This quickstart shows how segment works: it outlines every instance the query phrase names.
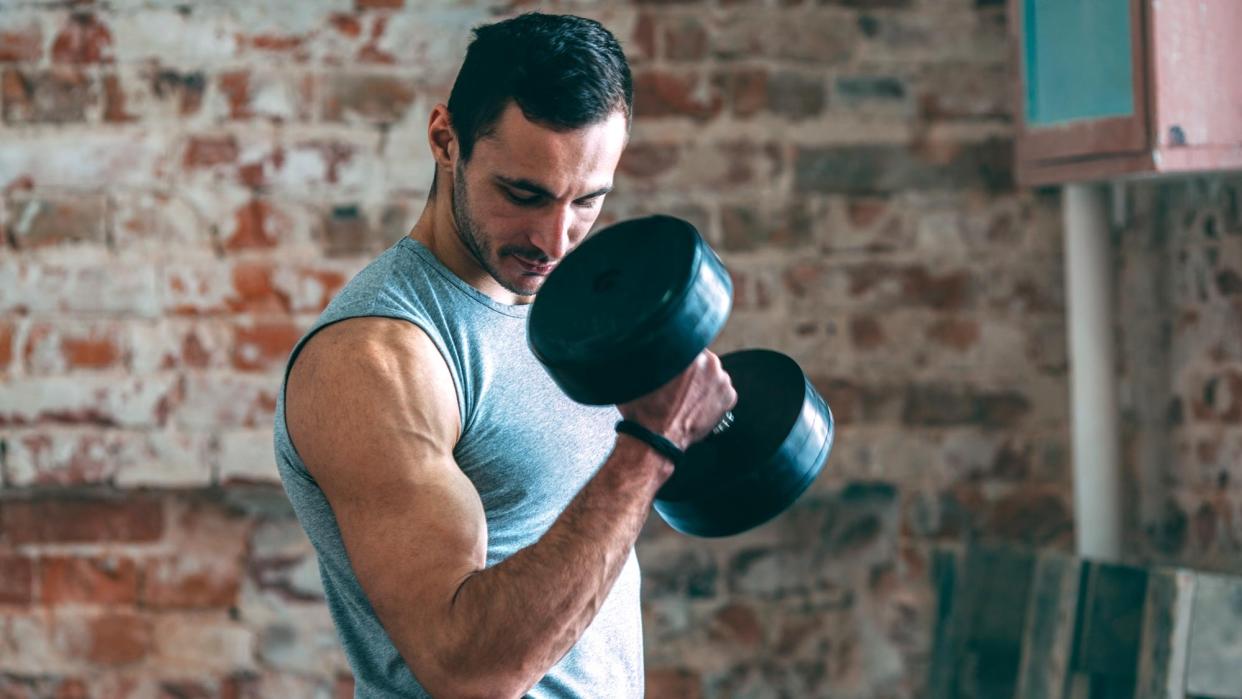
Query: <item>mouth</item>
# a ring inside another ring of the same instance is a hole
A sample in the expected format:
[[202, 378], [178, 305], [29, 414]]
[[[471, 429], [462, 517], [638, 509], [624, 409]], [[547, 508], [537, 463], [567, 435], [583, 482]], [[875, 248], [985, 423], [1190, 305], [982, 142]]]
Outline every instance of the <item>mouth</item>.
[[549, 262], [538, 262], [529, 260], [515, 254], [513, 257], [526, 273], [541, 276], [546, 276], [555, 268], [556, 264]]

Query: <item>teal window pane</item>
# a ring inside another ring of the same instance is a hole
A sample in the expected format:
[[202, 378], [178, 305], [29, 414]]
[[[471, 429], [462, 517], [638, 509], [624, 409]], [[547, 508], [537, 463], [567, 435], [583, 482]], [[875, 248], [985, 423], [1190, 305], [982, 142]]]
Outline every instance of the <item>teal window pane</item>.
[[1131, 0], [1023, 0], [1024, 65], [1027, 123], [1034, 126], [1056, 124], [1086, 119], [1134, 115], [1133, 77], [1131, 59]]

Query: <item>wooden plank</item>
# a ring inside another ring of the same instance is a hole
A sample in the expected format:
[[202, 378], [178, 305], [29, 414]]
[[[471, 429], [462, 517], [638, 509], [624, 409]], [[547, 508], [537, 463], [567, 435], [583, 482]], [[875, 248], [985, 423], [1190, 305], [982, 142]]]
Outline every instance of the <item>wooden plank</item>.
[[1035, 561], [1032, 552], [1000, 547], [992, 548], [976, 547], [969, 551], [967, 559], [967, 584], [964, 593], [974, 600], [967, 647], [966, 668], [960, 688], [977, 697], [1012, 697], [1015, 692], [1020, 667], [1021, 651]]
[[1013, 696], [1017, 679], [1023, 630], [1027, 616], [1026, 611], [1034, 566], [1032, 553], [1005, 548], [973, 547], [964, 553], [937, 551], [933, 558], [932, 575], [938, 598], [927, 694], [934, 699], [958, 699], [962, 697], [995, 697], [1003, 699]]
[[931, 569], [932, 584], [937, 596], [933, 633], [932, 655], [927, 684], [928, 699], [955, 699], [958, 695], [958, 671], [961, 659], [965, 651], [970, 600], [960, 593], [962, 572], [961, 553], [951, 550], [937, 550], [933, 553]]
[[1200, 573], [1196, 579], [1188, 652], [1187, 675], [1187, 693], [1199, 697], [1225, 698], [1234, 699], [1242, 696], [1242, 634], [1242, 578]]
[[1135, 699], [1183, 699], [1185, 691], [1190, 629], [1197, 576], [1191, 571], [1172, 569], [1155, 569], [1149, 576], [1143, 623], [1142, 641]]
[[1143, 609], [1147, 591], [1148, 572], [1141, 568], [1094, 562], [1087, 564], [1086, 594], [1081, 598], [1079, 632], [1075, 645], [1074, 669], [1095, 676], [1119, 678], [1133, 678], [1137, 676], [1139, 650], [1143, 620]]
[[970, 637], [973, 645], [1011, 648], [1016, 656], [1022, 642], [1029, 596], [1035, 563], [1034, 556], [1029, 552], [1003, 548], [971, 548], [967, 558], [967, 588], [964, 592], [977, 600], [974, 606]]
[[1079, 559], [1061, 554], [1047, 553], [1040, 556], [1035, 565], [1026, 620], [1020, 667], [1015, 699], [1064, 699], [1070, 674], [1070, 656], [1076, 622], [1082, 564]]

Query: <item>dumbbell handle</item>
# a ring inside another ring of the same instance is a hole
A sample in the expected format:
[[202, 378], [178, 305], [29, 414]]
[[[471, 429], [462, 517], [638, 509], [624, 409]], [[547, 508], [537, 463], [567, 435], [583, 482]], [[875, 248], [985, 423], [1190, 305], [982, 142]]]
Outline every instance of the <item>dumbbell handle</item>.
[[726, 412], [717, 425], [712, 429], [712, 435], [717, 435], [721, 434], [730, 428], [734, 423], [735, 417], [731, 410]]

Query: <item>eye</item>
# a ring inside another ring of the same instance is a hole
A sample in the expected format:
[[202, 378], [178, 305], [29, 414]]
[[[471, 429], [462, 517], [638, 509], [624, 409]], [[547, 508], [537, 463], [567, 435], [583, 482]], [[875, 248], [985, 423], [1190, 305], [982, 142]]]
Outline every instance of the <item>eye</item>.
[[602, 194], [585, 199], [574, 201], [575, 206], [582, 208], [594, 208], [603, 198]]
[[508, 199], [517, 204], [527, 206], [537, 204], [542, 198], [542, 196], [537, 194], [526, 196], [520, 195], [509, 189], [504, 189], [505, 193]]

